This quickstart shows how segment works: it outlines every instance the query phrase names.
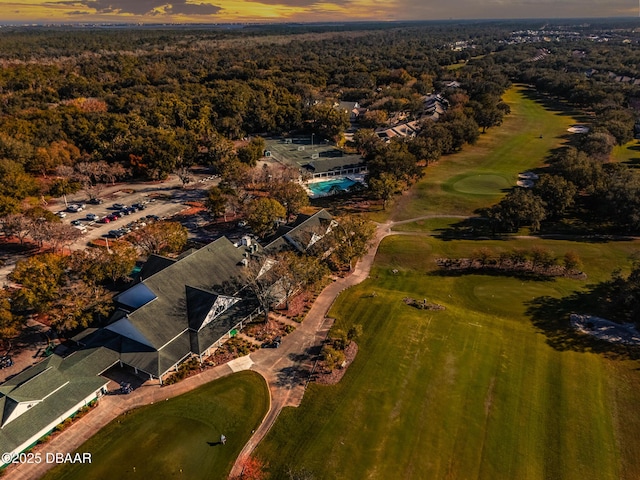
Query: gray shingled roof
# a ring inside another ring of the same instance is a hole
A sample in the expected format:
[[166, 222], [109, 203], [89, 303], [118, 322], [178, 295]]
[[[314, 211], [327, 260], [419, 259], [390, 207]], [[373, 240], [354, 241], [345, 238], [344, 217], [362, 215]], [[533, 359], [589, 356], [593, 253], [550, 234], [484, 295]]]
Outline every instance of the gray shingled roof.
[[314, 233], [322, 235], [326, 234], [333, 218], [326, 210], [323, 209], [312, 215], [298, 215], [295, 222], [291, 225], [279, 229], [277, 233], [277, 238], [265, 246], [264, 250], [271, 253], [293, 248], [303, 253], [308, 246], [313, 234]]
[[258, 308], [259, 304], [255, 298], [245, 298], [230, 307], [214, 319], [214, 320], [197, 331], [193, 330], [190, 332], [191, 336], [191, 348], [194, 353], [201, 354], [214, 343], [226, 334], [242, 319], [247, 317]]
[[190, 329], [198, 330], [219, 296], [212, 292], [188, 286], [186, 286], [186, 297], [187, 307], [188, 325]]
[[142, 266], [139, 276], [140, 279], [145, 279], [161, 271], [176, 262], [176, 260], [162, 256], [153, 254], [148, 257], [146, 262]]
[[[126, 338], [103, 337], [103, 341], [108, 338], [108, 347], [121, 352], [121, 361], [155, 376], [161, 376], [168, 369], [190, 354], [192, 341], [188, 329], [197, 330], [210, 310], [218, 296], [216, 291], [221, 290], [223, 286], [234, 281], [241, 273], [241, 263], [247, 248], [238, 248], [226, 238], [222, 237], [197, 251], [193, 251], [149, 277], [130, 290], [143, 287], [156, 296], [154, 300], [144, 304], [127, 315], [128, 320], [138, 333], [152, 348], [130, 340], [128, 345]], [[227, 320], [236, 324], [239, 319]], [[203, 347], [210, 346], [216, 339]], [[126, 297], [126, 291], [120, 297]], [[219, 324], [218, 320], [211, 323]]]
[[216, 288], [240, 275], [240, 263], [243, 258], [244, 249], [235, 247], [227, 238], [222, 237], [143, 281], [144, 285], [157, 296], [157, 299], [141, 307], [127, 316], [138, 330], [156, 349], [160, 349], [187, 328], [188, 314], [185, 287], [188, 286], [207, 291], [214, 292]]

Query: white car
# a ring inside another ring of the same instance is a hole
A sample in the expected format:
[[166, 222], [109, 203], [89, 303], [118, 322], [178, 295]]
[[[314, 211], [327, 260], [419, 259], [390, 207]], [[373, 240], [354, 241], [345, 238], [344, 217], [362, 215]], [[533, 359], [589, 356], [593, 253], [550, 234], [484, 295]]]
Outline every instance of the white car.
[[76, 204], [72, 204], [67, 207], [67, 211], [72, 212], [78, 212], [82, 211], [83, 207], [84, 206]]
[[61, 211], [57, 212], [56, 215], [60, 218], [64, 218], [68, 215], [65, 212]]

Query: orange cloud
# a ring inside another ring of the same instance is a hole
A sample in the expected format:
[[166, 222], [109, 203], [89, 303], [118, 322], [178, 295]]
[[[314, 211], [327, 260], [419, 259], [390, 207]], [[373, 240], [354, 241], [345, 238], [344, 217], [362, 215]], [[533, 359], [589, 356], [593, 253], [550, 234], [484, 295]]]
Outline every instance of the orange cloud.
[[513, 0], [388, 0], [47, 0], [25, 0], [21, 2], [0, 0], [3, 21], [39, 22], [210, 22], [215, 23], [253, 21], [308, 21], [391, 20], [407, 20], [457, 18], [516, 18], [539, 17], [543, 11], [546, 17], [588, 17], [636, 14], [628, 0]]

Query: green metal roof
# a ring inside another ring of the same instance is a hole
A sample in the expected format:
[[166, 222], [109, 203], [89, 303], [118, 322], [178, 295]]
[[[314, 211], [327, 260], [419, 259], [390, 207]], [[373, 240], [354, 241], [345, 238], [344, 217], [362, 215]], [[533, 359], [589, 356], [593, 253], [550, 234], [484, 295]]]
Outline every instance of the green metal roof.
[[[107, 384], [109, 380], [95, 374], [101, 372], [117, 361], [118, 354], [103, 347], [78, 352], [63, 358], [55, 354], [38, 364], [29, 368], [0, 386], [0, 410], [2, 417], [0, 432], [0, 451], [11, 452], [24, 443], [37, 440], [34, 436], [53, 422], [58, 422], [61, 416], [74, 409], [85, 399]], [[7, 421], [18, 405], [34, 401], [34, 405], [15, 418]]]

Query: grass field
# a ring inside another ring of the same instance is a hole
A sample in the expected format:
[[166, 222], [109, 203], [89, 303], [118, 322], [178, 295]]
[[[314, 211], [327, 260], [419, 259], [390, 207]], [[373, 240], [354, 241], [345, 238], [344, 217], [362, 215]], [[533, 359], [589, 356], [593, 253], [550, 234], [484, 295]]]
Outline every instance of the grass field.
[[[387, 238], [381, 247], [371, 279], [341, 296], [330, 313], [341, 328], [362, 322], [365, 333], [359, 344], [361, 350], [340, 384], [330, 387], [312, 386], [299, 409], [285, 411], [265, 443], [259, 447], [259, 454], [269, 459], [277, 479], [289, 467], [307, 468], [321, 478], [344, 479], [360, 478], [453, 479], [631, 479], [640, 477], [637, 446], [631, 455], [622, 454], [619, 445], [636, 439], [623, 433], [639, 426], [636, 419], [619, 417], [617, 413], [633, 410], [639, 395], [631, 393], [639, 384], [636, 361], [608, 360], [599, 354], [551, 348], [546, 332], [536, 327], [527, 313], [528, 303], [541, 296], [564, 297], [585, 284], [576, 280], [537, 281], [485, 275], [433, 276], [434, 256], [465, 255], [483, 246], [495, 249], [533, 246], [533, 240], [501, 241], [441, 241], [428, 237], [403, 236]], [[601, 281], [638, 246], [627, 241], [608, 245], [604, 252], [601, 245], [566, 242], [536, 241], [560, 254], [568, 250], [580, 251], [591, 281]], [[403, 297], [422, 298], [447, 306], [444, 312], [424, 312], [404, 305]]]
[[442, 217], [444, 218], [432, 218], [414, 221], [402, 224], [394, 225], [393, 229], [394, 231], [417, 232], [430, 232], [437, 233], [446, 229], [460, 222], [461, 218]]
[[[629, 267], [629, 256], [639, 248], [639, 242], [592, 243], [533, 239], [443, 241], [424, 234], [457, 223], [456, 218], [430, 218], [396, 226], [398, 230], [423, 233], [385, 238], [368, 281], [341, 294], [329, 314], [337, 319], [335, 327], [345, 329], [360, 322], [365, 328], [358, 355], [338, 386], [310, 386], [300, 408], [285, 410], [257, 453], [270, 462], [274, 478], [288, 478], [288, 471], [310, 472], [318, 479], [506, 479], [628, 480], [640, 478], [640, 416], [635, 413], [640, 397], [640, 363], [603, 344], [575, 336], [567, 326], [567, 311], [548, 307], [610, 277], [616, 267]], [[426, 177], [395, 205], [394, 218], [400, 220], [432, 215], [467, 215], [477, 208], [491, 205], [504, 194], [503, 189], [516, 183], [517, 173], [541, 166], [549, 152], [567, 140], [566, 128], [577, 121], [569, 112], [549, 109], [522, 88], [513, 88], [505, 96], [513, 111], [502, 126], [482, 136], [479, 143], [426, 169]], [[535, 246], [550, 248], [559, 256], [571, 250], [581, 255], [588, 281], [561, 278], [545, 281], [485, 274], [439, 275], [433, 260], [438, 257], [463, 257], [484, 246], [496, 251]], [[421, 311], [404, 304], [406, 296], [446, 306], [442, 312]], [[576, 307], [587, 309], [591, 298]]]
[[[164, 478], [207, 479], [225, 479], [240, 451], [268, 410], [269, 398], [267, 387], [262, 377], [253, 372], [241, 372], [211, 383], [191, 392], [158, 404], [146, 406], [119, 417], [78, 449], [78, 452], [91, 452], [93, 462], [89, 465], [69, 465], [55, 468], [44, 479], [68, 480], [141, 478], [150, 480]], [[218, 444], [222, 433], [228, 438], [225, 446]]]
[[411, 195], [406, 195], [399, 200], [397, 220], [401, 220], [428, 214], [471, 214], [475, 209], [495, 203], [505, 194], [505, 190], [516, 185], [518, 173], [542, 166], [550, 150], [557, 147], [566, 141], [568, 127], [577, 121], [568, 111], [546, 109], [530, 91], [523, 87], [512, 87], [502, 98], [510, 105], [512, 114], [506, 116], [502, 126], [488, 130], [486, 134], [481, 135], [476, 145], [464, 147], [461, 152], [441, 158], [438, 163], [427, 168], [424, 179], [415, 186]]
[[640, 146], [639, 141], [634, 139], [630, 142], [624, 145], [620, 146], [615, 146], [612, 153], [611, 157], [613, 161], [618, 162], [627, 163], [633, 165], [638, 165], [640, 162]]

